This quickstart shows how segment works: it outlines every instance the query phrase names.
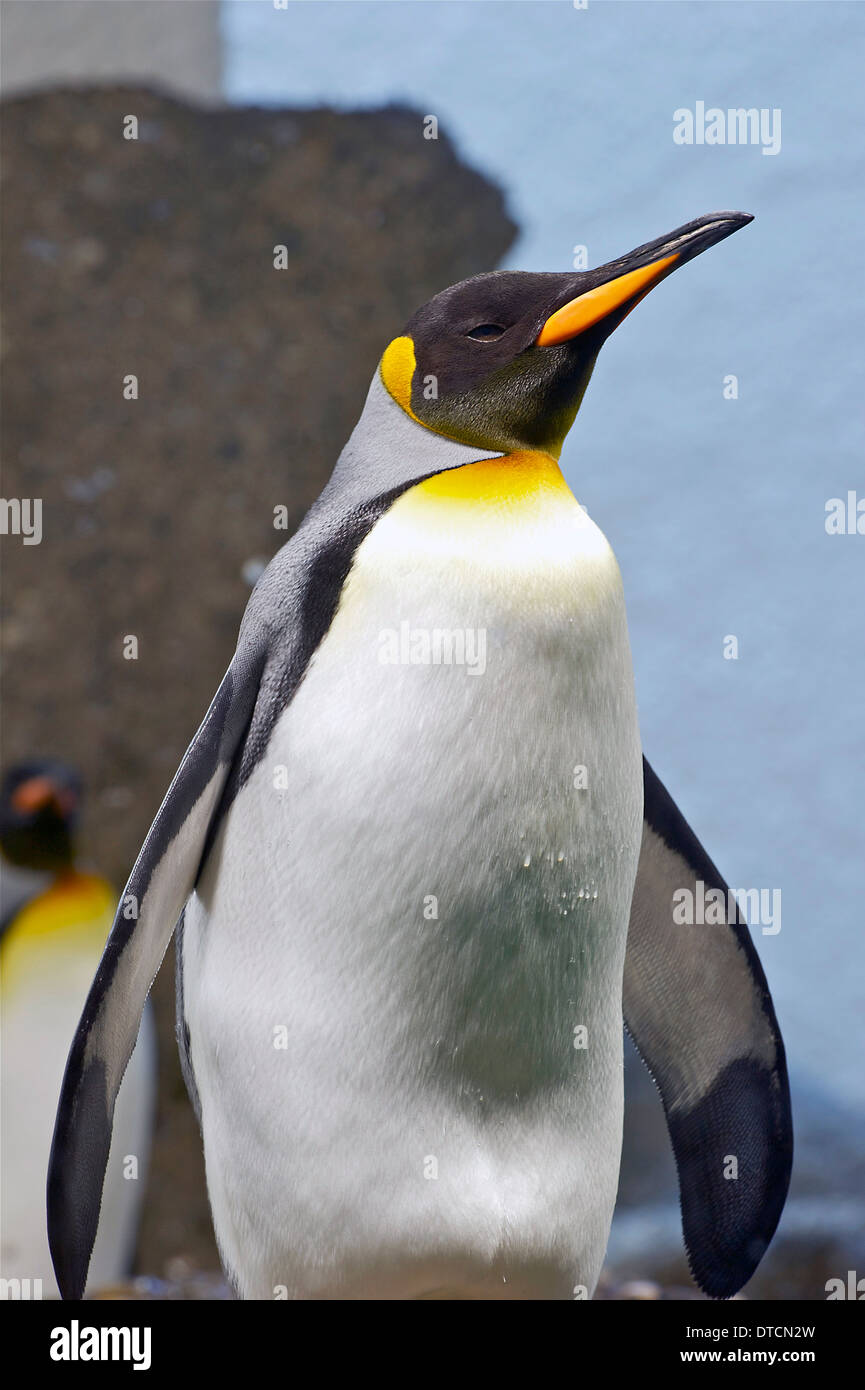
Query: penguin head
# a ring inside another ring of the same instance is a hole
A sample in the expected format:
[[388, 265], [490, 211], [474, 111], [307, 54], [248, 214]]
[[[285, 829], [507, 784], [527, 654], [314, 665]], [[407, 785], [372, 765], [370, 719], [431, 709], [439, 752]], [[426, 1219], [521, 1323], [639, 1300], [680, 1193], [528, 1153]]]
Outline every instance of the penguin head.
[[414, 314], [402, 334], [387, 347], [380, 365], [381, 379], [390, 395], [414, 420], [436, 433], [471, 446], [497, 451], [542, 450], [556, 457], [577, 412], [603, 342], [651, 288], [672, 271], [752, 220], [749, 214], [719, 211], [699, 219], [594, 270], [561, 274], [501, 271], [480, 275], [442, 291]]
[[0, 848], [10, 864], [34, 870], [58, 872], [70, 866], [74, 856], [74, 840], [81, 800], [81, 782], [75, 771], [59, 761], [40, 759], [19, 763], [8, 769], [0, 786]]

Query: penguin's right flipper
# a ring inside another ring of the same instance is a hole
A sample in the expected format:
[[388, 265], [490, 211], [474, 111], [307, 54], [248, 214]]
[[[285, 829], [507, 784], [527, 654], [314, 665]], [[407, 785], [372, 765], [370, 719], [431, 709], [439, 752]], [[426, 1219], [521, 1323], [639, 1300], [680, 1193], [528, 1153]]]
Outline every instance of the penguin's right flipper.
[[[644, 829], [629, 928], [624, 977], [623, 1004], [626, 1025], [661, 1094], [678, 1170], [684, 1236], [692, 1273], [703, 1291], [715, 1298], [730, 1298], [750, 1278], [774, 1234], [786, 1198], [792, 1161], [792, 1126], [785, 1052], [765, 976], [745, 922], [736, 908], [731, 912], [727, 886], [659, 779], [644, 759]], [[725, 919], [716, 925], [680, 925], [674, 917], [675, 894], [720, 891]]]
[[115, 1100], [136, 1040], [147, 995], [196, 878], [225, 784], [253, 714], [263, 661], [241, 644], [176, 774], [148, 834], [128, 882], [72, 1045], [61, 1091], [48, 1174], [47, 1197], [49, 1243], [59, 1287], [63, 1298], [82, 1298], [98, 1224], [104, 1179], [110, 1148]]

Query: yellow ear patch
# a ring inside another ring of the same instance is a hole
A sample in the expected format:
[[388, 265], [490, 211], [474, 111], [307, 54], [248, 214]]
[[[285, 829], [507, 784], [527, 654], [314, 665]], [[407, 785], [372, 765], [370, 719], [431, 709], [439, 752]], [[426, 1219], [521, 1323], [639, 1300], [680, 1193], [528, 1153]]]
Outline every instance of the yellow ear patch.
[[411, 407], [411, 391], [412, 381], [416, 366], [416, 361], [413, 340], [408, 336], [400, 336], [391, 342], [382, 356], [380, 367], [382, 381], [391, 396], [412, 419], [417, 419]]

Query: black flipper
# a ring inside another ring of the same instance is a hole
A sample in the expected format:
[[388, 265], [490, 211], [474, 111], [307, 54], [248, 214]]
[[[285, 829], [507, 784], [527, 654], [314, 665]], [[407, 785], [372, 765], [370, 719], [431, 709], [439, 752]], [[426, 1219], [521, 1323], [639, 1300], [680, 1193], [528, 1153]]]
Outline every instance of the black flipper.
[[727, 895], [725, 883], [658, 778], [644, 758], [644, 829], [628, 934], [623, 1002], [626, 1026], [660, 1090], [677, 1165], [685, 1243], [694, 1280], [712, 1298], [731, 1298], [751, 1277], [774, 1233], [786, 1199], [793, 1153], [792, 1125], [785, 1053], [766, 979], [747, 927], [738, 909], [725, 914], [725, 925], [682, 925], [674, 920], [674, 894], [685, 888], [694, 894], [698, 881]]
[[183, 759], [147, 837], [128, 882], [69, 1054], [60, 1098], [49, 1167], [47, 1191], [49, 1245], [62, 1297], [81, 1299], [97, 1229], [117, 1093], [136, 1040], [148, 992], [196, 879], [210, 828], [218, 812], [225, 783], [251, 718], [259, 686], [262, 662], [241, 645]]

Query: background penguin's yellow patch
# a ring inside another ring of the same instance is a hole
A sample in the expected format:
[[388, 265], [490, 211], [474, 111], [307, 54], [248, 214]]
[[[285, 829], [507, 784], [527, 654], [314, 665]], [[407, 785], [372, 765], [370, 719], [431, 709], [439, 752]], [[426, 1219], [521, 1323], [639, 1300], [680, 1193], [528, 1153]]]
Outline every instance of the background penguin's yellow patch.
[[0, 956], [0, 975], [3, 998], [8, 999], [21, 979], [31, 970], [39, 970], [41, 962], [54, 953], [61, 959], [77, 956], [92, 959], [94, 966], [104, 946], [113, 921], [117, 898], [113, 887], [98, 876], [73, 872], [59, 878], [44, 892], [23, 906], [4, 936]]
[[416, 361], [413, 340], [408, 336], [401, 336], [391, 342], [382, 356], [380, 367], [382, 381], [389, 393], [411, 418], [417, 420], [411, 406], [411, 391], [412, 381], [416, 366]]

